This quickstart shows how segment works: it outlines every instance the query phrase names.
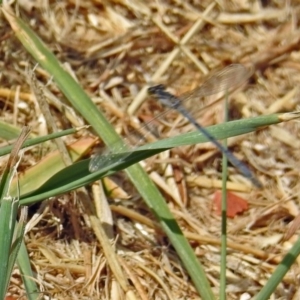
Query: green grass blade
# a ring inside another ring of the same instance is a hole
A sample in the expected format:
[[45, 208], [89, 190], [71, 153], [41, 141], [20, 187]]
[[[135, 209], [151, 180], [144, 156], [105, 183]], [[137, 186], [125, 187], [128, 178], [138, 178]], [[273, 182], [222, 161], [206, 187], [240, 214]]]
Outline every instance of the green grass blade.
[[35, 280], [35, 277], [32, 271], [29, 256], [24, 241], [22, 241], [21, 244], [18, 255], [17, 260], [17, 264], [19, 268], [26, 291], [26, 295], [28, 299], [41, 299], [41, 293], [39, 290]]
[[[88, 184], [103, 177], [108, 176], [131, 165], [151, 156], [158, 153], [171, 148], [186, 145], [191, 145], [196, 143], [205, 142], [206, 138], [200, 133], [196, 131], [159, 141], [139, 147], [137, 150], [130, 155], [126, 154], [124, 160], [120, 159], [125, 155], [115, 156], [109, 160], [109, 164], [102, 169], [94, 173], [90, 173], [88, 168], [90, 160], [84, 160], [67, 167], [56, 174], [52, 177], [43, 185], [40, 188], [25, 195], [21, 195], [20, 200], [22, 205], [28, 204], [32, 204], [50, 197], [64, 193]], [[222, 139], [233, 135], [244, 134], [242, 133], [253, 131], [260, 127], [281, 122], [286, 120], [286, 118], [282, 118], [282, 114], [273, 114], [268, 116], [246, 119], [238, 121], [234, 121], [219, 125], [217, 125], [206, 128], [209, 132], [217, 138]]]
[[[220, 274], [220, 300], [226, 300], [226, 278], [227, 262], [226, 264], [227, 256], [227, 187], [228, 165], [228, 161], [227, 157], [223, 152], [222, 159], [222, 195], [221, 218], [221, 251]], [[224, 108], [225, 115], [224, 122], [228, 122], [228, 100], [226, 96], [225, 101], [225, 110]], [[227, 139], [225, 139], [223, 143], [224, 146], [227, 150]]]
[[10, 140], [14, 139], [18, 137], [21, 131], [20, 129], [12, 125], [7, 123], [0, 120], [0, 138], [4, 139], [5, 140]]
[[139, 192], [149, 207], [153, 210], [159, 221], [165, 233], [166, 233], [180, 258], [181, 258], [199, 293], [203, 299], [215, 299], [204, 271], [188, 241], [184, 236], [180, 228], [171, 213], [164, 199], [154, 184], [149, 178], [147, 174], [142, 174], [139, 169], [132, 165], [128, 174], [135, 186], [139, 186]]
[[[17, 258], [18, 254], [24, 235], [25, 227], [27, 219], [28, 212], [28, 208], [26, 207], [22, 207], [21, 210], [19, 223], [15, 222], [17, 224], [14, 236], [14, 240], [11, 246], [10, 256], [9, 261], [7, 272], [9, 274], [11, 274]], [[8, 278], [7, 286], [8, 286], [10, 278]]]
[[[61, 91], [66, 97], [72, 105], [89, 123], [102, 138], [108, 146], [120, 139], [117, 133], [113, 129], [109, 122], [105, 118], [98, 110], [97, 106], [92, 101], [81, 87], [73, 78], [62, 66], [55, 56], [32, 30], [20, 19], [16, 17], [12, 11], [3, 10], [5, 15], [20, 41], [26, 49], [41, 66], [45, 68], [51, 75]], [[106, 127], [106, 131], [102, 129]]]
[[260, 292], [253, 298], [256, 300], [265, 300], [270, 299], [270, 298], [272, 294], [275, 290], [279, 283], [281, 283], [283, 279], [286, 274], [291, 268], [300, 254], [300, 237], [283, 259], [271, 276]]
[[11, 271], [9, 271], [9, 265], [13, 265], [11, 264], [15, 263], [10, 261], [10, 256], [11, 246], [13, 238], [16, 219], [17, 215], [18, 207], [18, 199], [14, 198], [8, 196], [3, 198], [1, 202], [0, 215], [0, 258], [1, 256], [0, 263], [0, 299], [4, 299], [7, 289], [8, 285], [11, 275]]
[[[47, 141], [64, 136], [76, 133], [79, 130], [72, 128], [71, 129], [63, 130], [58, 132], [43, 136], [39, 137], [33, 138], [26, 140], [22, 146], [22, 149], [28, 147], [29, 147], [40, 144]], [[2, 156], [10, 153], [12, 149], [13, 146], [11, 145], [3, 147], [0, 148], [0, 156]], [[22, 131], [20, 130], [18, 134]]]

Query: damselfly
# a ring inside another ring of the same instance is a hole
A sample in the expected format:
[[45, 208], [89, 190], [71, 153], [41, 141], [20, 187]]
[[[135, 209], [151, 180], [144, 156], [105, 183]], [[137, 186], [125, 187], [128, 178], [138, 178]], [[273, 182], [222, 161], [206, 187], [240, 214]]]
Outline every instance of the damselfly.
[[[232, 64], [218, 72], [209, 78], [199, 87], [178, 97], [177, 97], [166, 91], [165, 87], [162, 85], [153, 86], [148, 89], [148, 93], [156, 98], [165, 106], [176, 110], [180, 113], [198, 130], [221, 151], [226, 155], [228, 159], [243, 175], [251, 180], [251, 182], [260, 188], [261, 184], [256, 177], [254, 177], [248, 167], [234, 156], [230, 151], [221, 144], [203, 127], [199, 124], [185, 107], [185, 101], [200, 101], [203, 97], [218, 93], [223, 91], [227, 92], [232, 88], [236, 88], [244, 82], [248, 78], [251, 73], [245, 66], [238, 64]], [[99, 169], [104, 161], [105, 156], [97, 155], [91, 159], [90, 167], [90, 171], [93, 172]]]

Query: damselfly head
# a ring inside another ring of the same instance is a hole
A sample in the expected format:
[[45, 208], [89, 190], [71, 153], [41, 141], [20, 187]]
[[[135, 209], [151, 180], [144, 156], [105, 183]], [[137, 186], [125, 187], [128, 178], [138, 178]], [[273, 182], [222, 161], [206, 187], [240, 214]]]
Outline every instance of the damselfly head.
[[151, 95], [156, 95], [166, 90], [166, 87], [162, 84], [158, 84], [160, 85], [156, 85], [148, 88], [148, 94]]

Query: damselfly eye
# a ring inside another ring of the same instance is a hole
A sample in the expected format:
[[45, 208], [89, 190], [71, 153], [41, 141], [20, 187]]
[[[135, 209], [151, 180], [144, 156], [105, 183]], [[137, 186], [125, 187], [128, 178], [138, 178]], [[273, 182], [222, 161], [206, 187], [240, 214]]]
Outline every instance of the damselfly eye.
[[166, 87], [162, 84], [158, 84], [160, 85], [156, 85], [148, 88], [148, 94], [152, 95], [156, 95], [166, 90]]

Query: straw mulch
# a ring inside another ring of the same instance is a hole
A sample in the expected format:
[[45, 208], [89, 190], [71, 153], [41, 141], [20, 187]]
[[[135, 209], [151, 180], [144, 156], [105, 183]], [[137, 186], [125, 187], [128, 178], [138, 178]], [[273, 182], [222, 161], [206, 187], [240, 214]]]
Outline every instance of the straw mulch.
[[[242, 63], [254, 73], [230, 98], [229, 113], [230, 119], [236, 119], [296, 110], [299, 97], [300, 61], [298, 20], [300, 3], [296, 1], [251, 1], [243, 0], [221, 1], [48, 1], [19, 1], [19, 12], [76, 78], [121, 133], [126, 135], [137, 122], [151, 120], [162, 108], [142, 91], [147, 82], [164, 83], [175, 93], [179, 94], [200, 85], [207, 74], [232, 63]], [[255, 133], [230, 139], [229, 146], [236, 156], [246, 162], [265, 186], [260, 190], [254, 189], [234, 168], [229, 167], [230, 189], [248, 202], [248, 209], [228, 221], [229, 243], [227, 285], [228, 299], [239, 299], [244, 294], [253, 295], [259, 291], [296, 238], [298, 209], [299, 171], [299, 124], [294, 121], [261, 129]], [[39, 216], [29, 229], [26, 241], [40, 289], [53, 299], [125, 299], [119, 283], [115, 281], [83, 208], [78, 203], [79, 195], [75, 192], [57, 198], [39, 207], [31, 207], [32, 218]], [[97, 184], [91, 190], [94, 199], [101, 196], [105, 212], [103, 218], [104, 229], [116, 248], [121, 265], [132, 284], [132, 290], [137, 299], [200, 299], [176, 253], [162, 232], [156, 229], [155, 218], [122, 172], [105, 181], [107, 190], [115, 183], [112, 194], [103, 193]], [[212, 201], [220, 187], [221, 156], [210, 143], [173, 150], [148, 160], [145, 164], [146, 169], [164, 194], [171, 210], [189, 239], [205, 270], [217, 296], [219, 286], [220, 264], [220, 220]], [[24, 70], [32, 67], [34, 63], [15, 38], [6, 22], [2, 19], [2, 48], [3, 64], [1, 82], [2, 118], [8, 122], [21, 126], [25, 123], [32, 126], [36, 134], [45, 135], [45, 127], [39, 118], [37, 105], [30, 100], [30, 83]], [[298, 283], [299, 267], [295, 264], [277, 290], [274, 299], [299, 299]], [[194, 129], [175, 113], [170, 113], [158, 126], [159, 134], [163, 137]], [[202, 111], [198, 121], [206, 126], [221, 122], [224, 117], [222, 101], [217, 101], [212, 108]], [[52, 102], [53, 114], [62, 130], [77, 125], [82, 121], [62, 116], [56, 104]], [[20, 296], [25, 295], [17, 269], [15, 270], [9, 290], [11, 295]], [[22, 166], [25, 170], [41, 159], [41, 152], [27, 153]], [[20, 97], [16, 103], [6, 98], [3, 88], [20, 89]], [[37, 67], [37, 77], [45, 86], [51, 78]], [[53, 83], [47, 88], [61, 100], [61, 95]], [[75, 137], [69, 137], [69, 142], [92, 134], [83, 132]], [[204, 104], [215, 102], [217, 96], [211, 96]]]

